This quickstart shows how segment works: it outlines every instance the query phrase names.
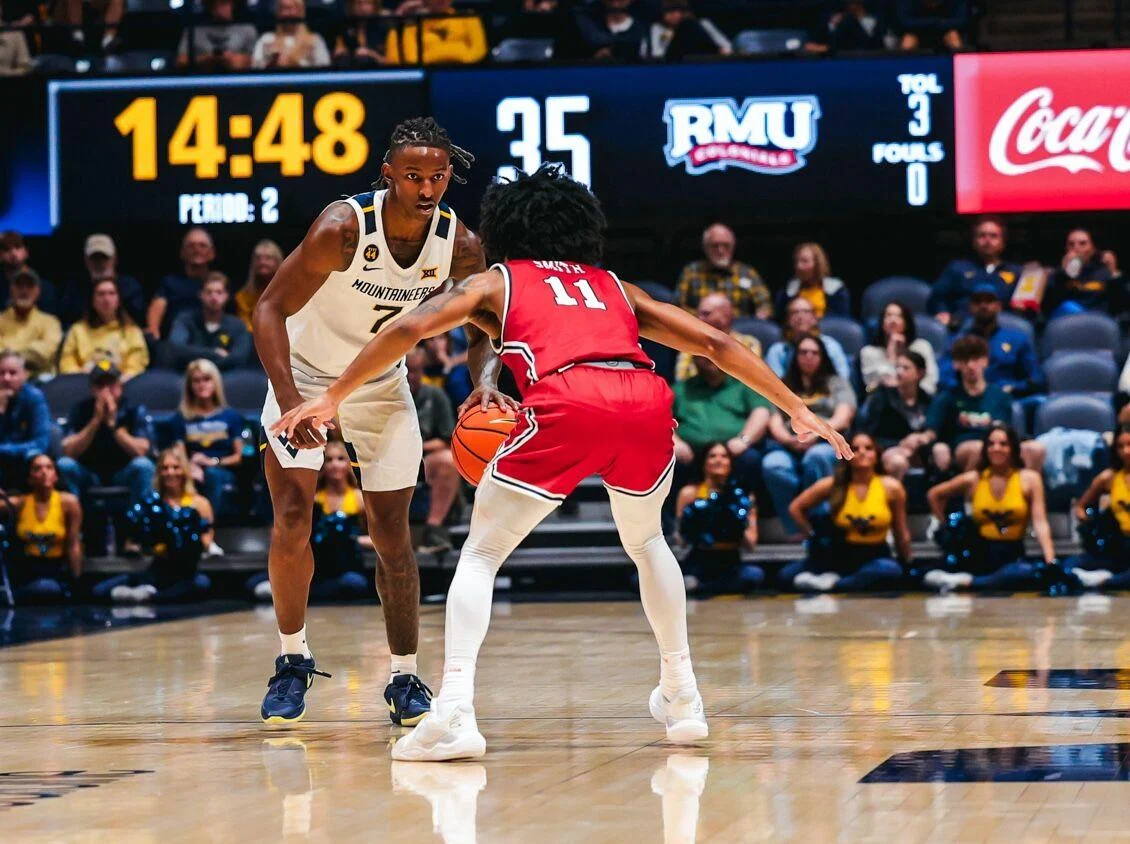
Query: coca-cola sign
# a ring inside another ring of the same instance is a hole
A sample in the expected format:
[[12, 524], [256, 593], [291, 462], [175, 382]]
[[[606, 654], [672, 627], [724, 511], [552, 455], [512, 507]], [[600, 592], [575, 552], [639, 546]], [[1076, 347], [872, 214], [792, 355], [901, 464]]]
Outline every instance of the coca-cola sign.
[[960, 213], [1130, 209], [1130, 50], [980, 55], [955, 56], [956, 160], [957, 204]]

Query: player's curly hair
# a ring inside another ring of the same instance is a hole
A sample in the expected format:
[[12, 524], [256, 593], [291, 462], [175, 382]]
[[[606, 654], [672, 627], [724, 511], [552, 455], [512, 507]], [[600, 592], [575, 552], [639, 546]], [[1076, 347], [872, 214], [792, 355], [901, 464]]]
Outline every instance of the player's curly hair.
[[598, 199], [586, 186], [568, 176], [560, 165], [547, 162], [532, 174], [520, 173], [514, 180], [497, 180], [487, 188], [481, 203], [479, 232], [488, 262], [523, 259], [568, 261], [592, 265], [598, 264], [602, 258], [606, 220]]
[[[388, 162], [394, 152], [405, 147], [422, 146], [440, 149], [448, 153], [453, 163], [469, 170], [475, 160], [475, 156], [468, 151], [453, 143], [445, 129], [438, 124], [432, 117], [419, 117], [405, 120], [394, 128], [390, 141], [390, 145], [383, 161]], [[453, 172], [452, 179], [460, 184], [466, 184], [466, 179]], [[383, 183], [383, 179], [373, 186], [380, 187]]]

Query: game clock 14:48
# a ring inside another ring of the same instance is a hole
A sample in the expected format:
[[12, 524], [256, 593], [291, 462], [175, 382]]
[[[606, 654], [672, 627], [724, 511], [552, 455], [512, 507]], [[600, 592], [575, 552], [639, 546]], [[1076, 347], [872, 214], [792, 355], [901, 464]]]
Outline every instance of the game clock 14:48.
[[321, 75], [295, 74], [229, 78], [197, 77], [157, 80], [108, 80], [53, 82], [49, 87], [53, 226], [114, 221], [196, 224], [276, 224], [281, 215], [305, 223], [335, 197], [360, 191], [376, 178], [389, 134], [396, 123], [425, 109], [423, 75], [414, 70], [377, 73]]

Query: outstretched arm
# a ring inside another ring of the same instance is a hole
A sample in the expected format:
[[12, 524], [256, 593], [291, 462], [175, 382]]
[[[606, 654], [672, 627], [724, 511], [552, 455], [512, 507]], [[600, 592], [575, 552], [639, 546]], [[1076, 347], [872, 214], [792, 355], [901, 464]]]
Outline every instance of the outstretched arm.
[[675, 306], [656, 301], [635, 285], [625, 284], [635, 309], [641, 336], [680, 351], [709, 358], [720, 368], [769, 400], [791, 419], [792, 427], [803, 442], [817, 435], [831, 444], [840, 459], [852, 459], [852, 451], [845, 439], [826, 421], [819, 418], [785, 385], [760, 357], [729, 336]]
[[504, 283], [501, 273], [489, 271], [465, 279], [444, 292], [432, 297], [389, 326], [370, 340], [353, 361], [321, 396], [305, 402], [286, 413], [272, 427], [271, 434], [285, 433], [289, 439], [294, 429], [304, 423], [315, 427], [331, 423], [341, 402], [364, 383], [388, 370], [422, 340], [441, 334], [458, 326], [473, 322], [486, 334], [498, 334]]

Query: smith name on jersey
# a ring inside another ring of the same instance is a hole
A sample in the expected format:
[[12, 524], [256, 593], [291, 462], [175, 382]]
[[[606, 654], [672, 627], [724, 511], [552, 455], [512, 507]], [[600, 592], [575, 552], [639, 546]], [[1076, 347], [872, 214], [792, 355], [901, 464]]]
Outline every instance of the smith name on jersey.
[[354, 210], [358, 220], [359, 240], [352, 262], [346, 270], [333, 272], [302, 309], [286, 320], [293, 364], [311, 375], [338, 377], [372, 337], [413, 309], [450, 277], [456, 230], [456, 214], [446, 204], [440, 203], [434, 212], [426, 240], [415, 263], [409, 267], [399, 267], [388, 248], [383, 229], [381, 210], [387, 191], [381, 190], [344, 199]]

